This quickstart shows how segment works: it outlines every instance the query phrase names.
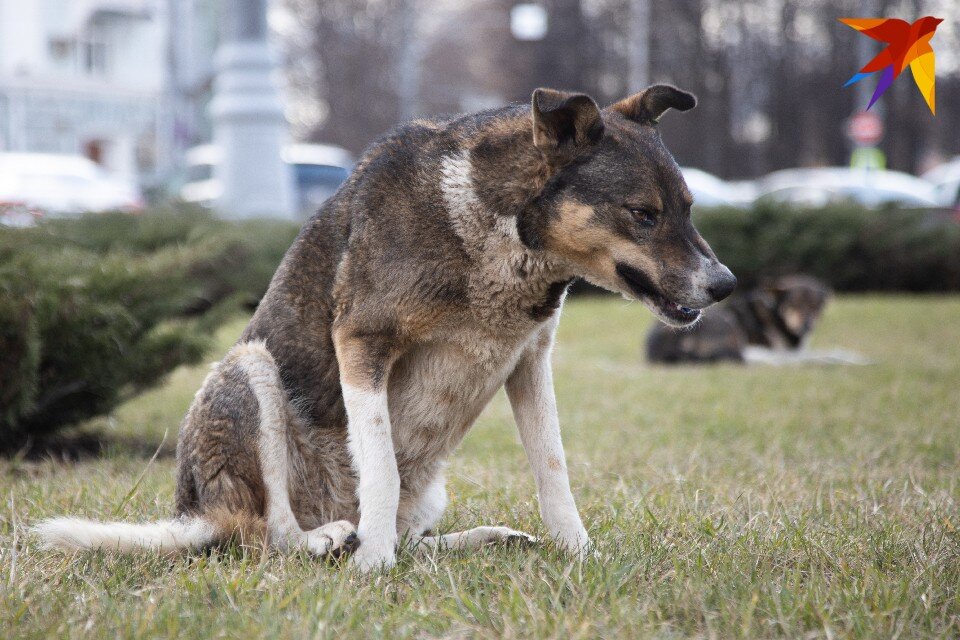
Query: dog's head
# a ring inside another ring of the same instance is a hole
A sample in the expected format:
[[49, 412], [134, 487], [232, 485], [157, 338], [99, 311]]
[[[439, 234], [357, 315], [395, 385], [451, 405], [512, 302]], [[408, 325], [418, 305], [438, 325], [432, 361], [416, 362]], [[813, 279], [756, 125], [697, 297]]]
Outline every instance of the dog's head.
[[718, 259], [692, 225], [690, 217], [692, 198], [679, 168], [661, 140], [656, 125], [660, 116], [670, 108], [687, 111], [697, 103], [693, 95], [670, 86], [654, 85], [601, 111], [590, 96], [540, 89], [534, 92], [532, 104], [533, 139], [551, 173], [540, 195], [519, 220], [520, 237], [528, 246], [545, 249], [562, 258], [587, 280], [632, 299], [642, 300], [662, 321], [675, 326], [688, 326], [699, 318], [701, 309], [728, 296], [737, 284], [733, 275]]
[[831, 292], [829, 288], [817, 279], [802, 275], [793, 275], [778, 278], [761, 286], [762, 291], [771, 298], [773, 309], [788, 332], [796, 339], [797, 343], [801, 342], [806, 335], [810, 333], [829, 299]]

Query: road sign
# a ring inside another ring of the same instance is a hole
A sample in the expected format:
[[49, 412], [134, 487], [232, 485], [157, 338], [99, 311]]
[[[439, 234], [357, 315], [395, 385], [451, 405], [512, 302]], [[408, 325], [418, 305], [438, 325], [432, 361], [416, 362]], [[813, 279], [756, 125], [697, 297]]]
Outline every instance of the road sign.
[[876, 113], [865, 111], [854, 114], [847, 122], [846, 131], [848, 137], [857, 144], [861, 146], [874, 146], [882, 139], [884, 131], [882, 120]]

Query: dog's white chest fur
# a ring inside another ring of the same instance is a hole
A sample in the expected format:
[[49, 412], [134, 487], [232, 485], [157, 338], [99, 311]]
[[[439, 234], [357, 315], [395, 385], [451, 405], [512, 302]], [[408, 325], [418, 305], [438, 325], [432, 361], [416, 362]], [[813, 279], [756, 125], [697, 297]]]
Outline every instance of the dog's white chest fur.
[[419, 464], [430, 465], [448, 455], [462, 439], [479, 414], [512, 372], [526, 341], [485, 341], [472, 346], [444, 340], [421, 345], [409, 351], [394, 366], [390, 375], [388, 398], [393, 437], [398, 460], [416, 460]]
[[[534, 258], [518, 240], [515, 218], [495, 215], [480, 204], [473, 187], [470, 153], [466, 150], [446, 157], [442, 165], [441, 188], [451, 222], [473, 264], [469, 276], [467, 293], [471, 302], [471, 310], [445, 329], [439, 329], [429, 340], [406, 351], [393, 366], [388, 379], [388, 404], [395, 451], [400, 465], [431, 467], [448, 455], [462, 439], [479, 414], [512, 372], [522, 352], [540, 332], [553, 330], [555, 323], [535, 321], [528, 312], [545, 296], [544, 285], [532, 276], [553, 275], [556, 268], [540, 258]], [[564, 274], [557, 270], [559, 280]]]

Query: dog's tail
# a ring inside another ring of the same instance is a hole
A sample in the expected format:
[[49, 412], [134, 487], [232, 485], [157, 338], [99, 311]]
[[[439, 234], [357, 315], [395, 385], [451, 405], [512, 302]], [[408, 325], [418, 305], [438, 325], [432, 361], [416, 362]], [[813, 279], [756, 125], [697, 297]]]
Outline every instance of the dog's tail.
[[41, 540], [44, 547], [51, 549], [71, 550], [100, 549], [108, 551], [131, 552], [137, 550], [150, 550], [165, 553], [191, 549], [203, 549], [230, 537], [231, 531], [222, 526], [214, 520], [202, 517], [182, 517], [171, 520], [146, 523], [102, 522], [66, 517], [44, 520], [31, 529]]
[[99, 522], [75, 518], [54, 518], [42, 522], [33, 527], [33, 531], [39, 536], [46, 548], [68, 550], [99, 549], [111, 551], [129, 552], [140, 549], [158, 551], [164, 553], [185, 549], [200, 549], [211, 545], [220, 538], [214, 524], [202, 518], [184, 518], [148, 523]]

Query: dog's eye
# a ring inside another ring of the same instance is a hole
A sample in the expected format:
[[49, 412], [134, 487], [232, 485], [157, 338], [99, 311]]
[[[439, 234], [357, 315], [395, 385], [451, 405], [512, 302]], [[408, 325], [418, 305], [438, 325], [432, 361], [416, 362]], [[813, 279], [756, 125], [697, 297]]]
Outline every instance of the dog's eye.
[[647, 228], [655, 226], [657, 221], [656, 213], [652, 209], [645, 207], [638, 207], [626, 206], [627, 209], [640, 226]]

